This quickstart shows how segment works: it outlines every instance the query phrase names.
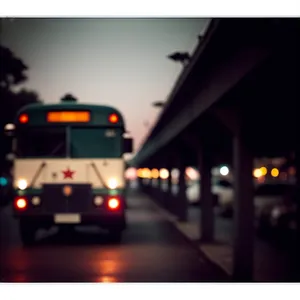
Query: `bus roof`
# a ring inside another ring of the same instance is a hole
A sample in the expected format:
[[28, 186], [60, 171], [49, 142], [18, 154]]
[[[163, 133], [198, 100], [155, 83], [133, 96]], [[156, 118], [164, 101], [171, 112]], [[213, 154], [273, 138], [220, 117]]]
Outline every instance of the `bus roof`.
[[[81, 124], [81, 125], [92, 126], [98, 125], [107, 126], [105, 125], [116, 127], [125, 127], [125, 125], [123, 117], [119, 110], [111, 106], [104, 105], [90, 104], [84, 104], [71, 101], [69, 102], [67, 101], [54, 104], [46, 104], [40, 103], [30, 104], [23, 107], [18, 111], [17, 115], [16, 124], [20, 124], [19, 117], [24, 114], [28, 115], [29, 120], [27, 125], [38, 126], [42, 126], [53, 125], [53, 122], [49, 123], [47, 120], [47, 114], [50, 112], [60, 112], [64, 111], [69, 112], [74, 112], [78, 111], [82, 112], [89, 111], [91, 116], [89, 121]], [[114, 124], [109, 121], [109, 115], [116, 114], [118, 118], [118, 122]], [[61, 125], [67, 125], [63, 122], [60, 122]], [[71, 123], [74, 124], [74, 122]]]

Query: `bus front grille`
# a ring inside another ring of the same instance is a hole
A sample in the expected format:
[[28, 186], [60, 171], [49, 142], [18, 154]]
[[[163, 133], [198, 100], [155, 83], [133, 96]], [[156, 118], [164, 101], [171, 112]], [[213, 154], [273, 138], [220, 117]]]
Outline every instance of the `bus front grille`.
[[85, 212], [89, 210], [92, 202], [92, 189], [90, 184], [43, 184], [42, 200], [43, 210], [48, 213], [80, 213]]

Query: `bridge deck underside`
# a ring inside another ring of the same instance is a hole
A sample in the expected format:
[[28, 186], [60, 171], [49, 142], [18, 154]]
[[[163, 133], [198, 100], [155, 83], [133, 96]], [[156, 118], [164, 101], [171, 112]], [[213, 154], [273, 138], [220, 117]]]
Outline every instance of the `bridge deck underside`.
[[[182, 131], [182, 136], [186, 132], [193, 133], [194, 136], [209, 146], [211, 152], [216, 154], [215, 162], [218, 163], [230, 162], [232, 150], [232, 132], [223, 125], [213, 113], [215, 107], [234, 109], [244, 122], [245, 130], [245, 140], [255, 156], [259, 157], [263, 156], [268, 157], [287, 155], [295, 149], [296, 137], [296, 119], [299, 112], [298, 100], [300, 95], [298, 84], [296, 81], [298, 70], [295, 70], [299, 60], [294, 53], [282, 53], [272, 56], [260, 66], [243, 79], [221, 99], [211, 107], [194, 122]], [[181, 149], [189, 164], [194, 164], [198, 161], [195, 151], [180, 141], [179, 135], [173, 140], [174, 144], [181, 144]], [[175, 150], [176, 146], [169, 145], [167, 148]], [[164, 149], [158, 149], [158, 153]]]

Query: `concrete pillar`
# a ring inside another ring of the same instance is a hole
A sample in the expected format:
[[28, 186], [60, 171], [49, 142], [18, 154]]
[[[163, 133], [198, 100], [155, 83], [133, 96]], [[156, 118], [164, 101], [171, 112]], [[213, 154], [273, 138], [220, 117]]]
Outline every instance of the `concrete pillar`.
[[176, 198], [177, 200], [176, 207], [177, 215], [180, 221], [184, 222], [187, 221], [188, 204], [186, 195], [186, 191], [185, 172], [186, 166], [183, 160], [184, 159], [179, 158], [178, 161], [178, 168], [180, 173], [179, 176], [179, 180], [178, 184], [179, 188], [178, 194]]
[[[156, 190], [156, 197], [158, 202], [160, 206], [164, 207], [164, 192], [162, 188], [162, 184], [163, 180], [162, 180], [159, 175], [159, 177], [155, 180], [157, 181]], [[161, 166], [160, 164], [157, 168], [158, 172], [159, 170], [160, 172]]]
[[169, 208], [170, 204], [170, 198], [171, 200], [173, 196], [172, 191], [172, 185], [173, 187], [172, 180], [172, 167], [169, 166], [167, 169], [169, 173], [169, 176], [167, 180], [167, 192], [166, 194], [168, 198], [166, 200], [166, 208]]
[[143, 179], [140, 177], [139, 176], [137, 180], [138, 182], [138, 188], [141, 192], [143, 189]]
[[[161, 180], [160, 175], [157, 179], [157, 188], [162, 194], [162, 178]], [[161, 166], [158, 166], [157, 168], [158, 172], [160, 172]]]
[[234, 280], [241, 281], [251, 281], [253, 278], [254, 250], [254, 200], [253, 202], [254, 188], [252, 175], [253, 165], [253, 159], [244, 142], [242, 134], [238, 133], [233, 137], [234, 173], [234, 187], [235, 191], [234, 208], [234, 234], [233, 269], [233, 274]]
[[[147, 190], [146, 185], [147, 187], [146, 180], [145, 178], [141, 178], [141, 188], [144, 193], [146, 193]], [[143, 164], [142, 169], [144, 169], [147, 167], [144, 165]]]
[[293, 273], [293, 280], [297, 281], [298, 283], [300, 280], [300, 255], [299, 257], [300, 249], [300, 148], [298, 143], [295, 155], [296, 178], [296, 183], [295, 200], [297, 205], [296, 210], [296, 220], [297, 224], [296, 235], [296, 242], [295, 253], [294, 257], [295, 261]]
[[169, 173], [169, 176], [167, 180], [167, 189], [168, 193], [172, 195], [172, 185], [173, 187], [172, 178], [172, 170], [173, 168], [169, 166], [168, 167], [167, 169]]
[[[150, 187], [149, 192], [150, 196], [155, 198], [156, 201], [155, 195], [156, 179], [155, 179], [151, 177]], [[153, 172], [151, 171], [155, 168], [155, 164], [153, 164], [155, 163], [151, 164], [149, 168], [151, 172]]]
[[[153, 189], [153, 180], [152, 176], [149, 180], [149, 194], [151, 194]], [[153, 169], [153, 162], [151, 161], [152, 162], [148, 164], [148, 167], [150, 171]]]
[[[144, 188], [144, 190], [146, 194], [150, 194], [151, 192], [151, 179], [145, 179]], [[150, 169], [151, 163], [151, 161], [147, 161], [147, 163], [146, 161], [143, 168], [145, 168]]]
[[[161, 182], [160, 177], [156, 178], [151, 178], [151, 182], [149, 190], [149, 193], [153, 200], [154, 201], [159, 205], [162, 206], [163, 192], [161, 188]], [[156, 169], [159, 171], [161, 167], [162, 162], [161, 164], [162, 158], [160, 157], [154, 157], [152, 158], [152, 162], [150, 165], [149, 169], [151, 170]]]
[[170, 192], [171, 194], [172, 188], [172, 174], [171, 176], [172, 171], [172, 167], [168, 167], [167, 169], [169, 173], [169, 176], [167, 180], [167, 188], [168, 192]]
[[168, 170], [169, 174], [169, 176], [165, 181], [165, 183], [167, 186], [165, 191], [163, 191], [163, 203], [164, 207], [172, 213], [174, 213], [174, 208], [173, 210], [174, 204], [174, 198], [172, 194], [172, 182], [171, 171], [172, 169], [169, 164], [164, 167]]
[[[165, 207], [166, 191], [164, 189], [164, 178], [163, 180], [160, 176], [158, 179], [159, 183], [158, 187], [160, 204], [163, 207]], [[160, 172], [161, 169], [165, 167], [165, 164], [164, 163], [159, 166], [158, 171]]]
[[247, 112], [238, 107], [219, 108], [215, 107], [214, 114], [218, 119], [222, 123], [230, 130], [233, 135], [233, 147], [234, 187], [235, 191], [234, 208], [234, 236], [233, 263], [233, 276], [235, 280], [242, 281], [251, 281], [253, 278], [254, 252], [254, 202], [253, 198], [254, 194], [254, 186], [252, 174], [253, 170], [253, 157], [248, 148], [246, 142], [244, 120]]
[[200, 173], [200, 197], [199, 202], [200, 200], [201, 214], [200, 223], [201, 241], [205, 242], [209, 242], [213, 241], [214, 237], [214, 201], [212, 192], [211, 187], [211, 170], [213, 165], [211, 156], [205, 147], [198, 150], [198, 162]]

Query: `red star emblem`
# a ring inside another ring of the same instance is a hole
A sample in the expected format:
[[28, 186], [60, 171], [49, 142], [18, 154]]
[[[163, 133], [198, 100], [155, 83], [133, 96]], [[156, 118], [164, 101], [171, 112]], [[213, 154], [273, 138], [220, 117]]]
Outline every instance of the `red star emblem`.
[[69, 179], [73, 179], [73, 175], [75, 172], [76, 171], [71, 171], [69, 168], [69, 166], [66, 171], [62, 171], [63, 175], [64, 175], [64, 179], [71, 178]]

